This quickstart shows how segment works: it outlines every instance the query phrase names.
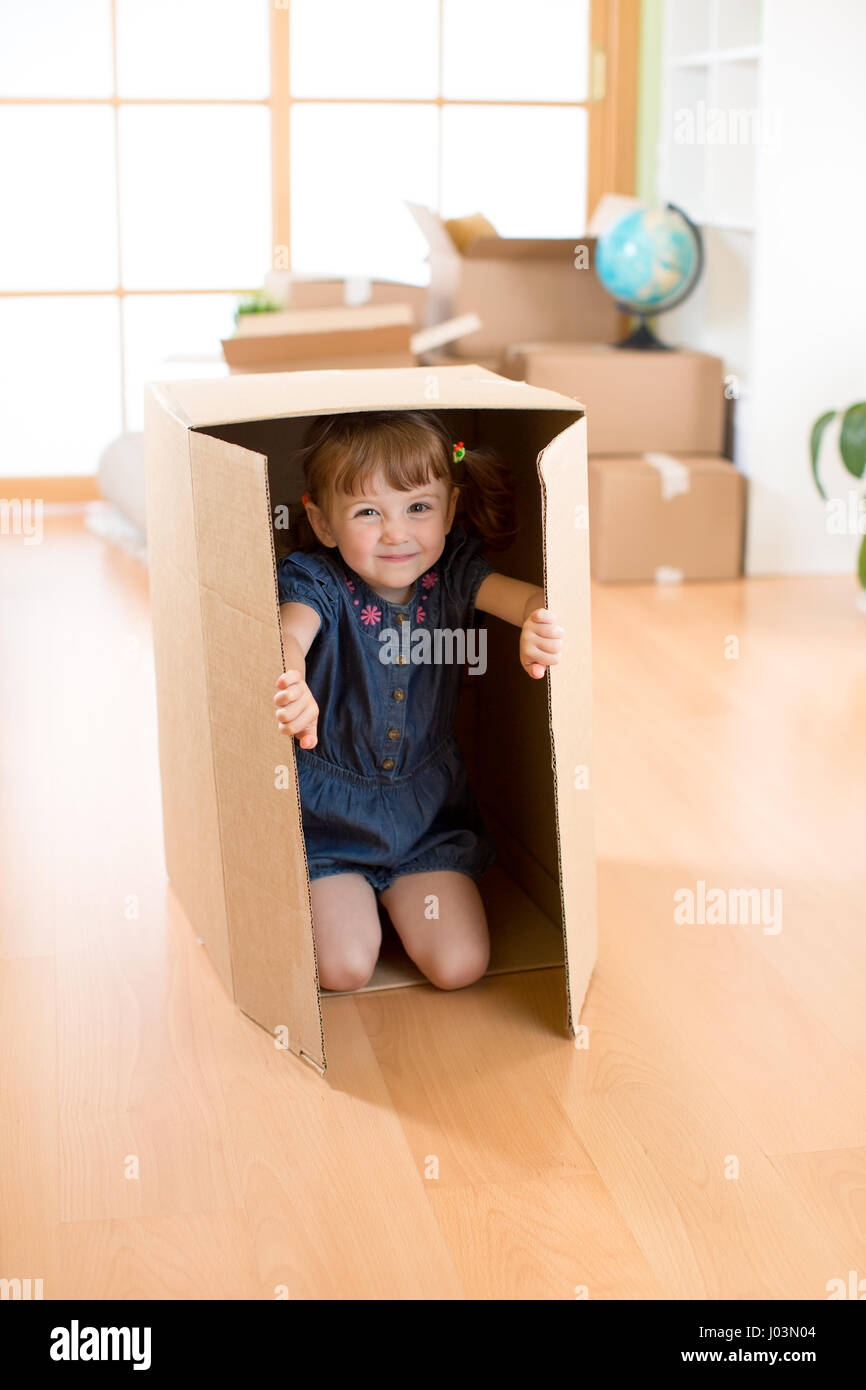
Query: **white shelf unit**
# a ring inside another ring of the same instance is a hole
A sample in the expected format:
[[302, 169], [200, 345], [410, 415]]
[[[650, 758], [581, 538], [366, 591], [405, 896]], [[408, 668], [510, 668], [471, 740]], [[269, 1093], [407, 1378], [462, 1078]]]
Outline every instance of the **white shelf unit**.
[[663, 90], [659, 161], [659, 192], [664, 199], [678, 205], [702, 226], [748, 229], [754, 226], [757, 146], [763, 134], [760, 92], [763, 10], [762, 0], [668, 0], [665, 11], [663, 50]]
[[[662, 101], [655, 198], [678, 203], [701, 227], [707, 257], [701, 282], [683, 306], [657, 318], [654, 329], [665, 343], [712, 352], [722, 357], [733, 396], [733, 460], [748, 478], [745, 570], [747, 574], [845, 574], [852, 578], [861, 536], [831, 534], [809, 469], [809, 439], [813, 421], [822, 413], [864, 399], [863, 323], [866, 319], [866, 277], [859, 273], [866, 202], [862, 180], [851, 174], [862, 166], [866, 105], [861, 58], [866, 49], [865, 0], [835, 0], [820, 7], [803, 0], [666, 0], [662, 56]], [[744, 145], [698, 144], [674, 146], [672, 111], [699, 101], [755, 109], [760, 116], [760, 139]], [[854, 482], [839, 459], [835, 425], [825, 440], [821, 470], [828, 497], [846, 500]]]
[[723, 358], [730, 393], [734, 396], [732, 453], [736, 464], [748, 473], [748, 426], [750, 380], [752, 364], [752, 297], [759, 144], [763, 134], [760, 82], [764, 31], [764, 0], [667, 0], [664, 15], [662, 58], [662, 101], [657, 164], [657, 193], [660, 201], [675, 203], [700, 226], [705, 246], [705, 270], [698, 288], [682, 307], [660, 317], [656, 328], [664, 341], [713, 353]]

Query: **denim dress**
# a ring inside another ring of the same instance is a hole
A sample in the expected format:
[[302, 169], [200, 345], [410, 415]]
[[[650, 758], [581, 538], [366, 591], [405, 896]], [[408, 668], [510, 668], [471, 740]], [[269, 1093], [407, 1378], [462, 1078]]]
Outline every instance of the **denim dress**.
[[[462, 629], [468, 646], [478, 588], [493, 568], [480, 553], [484, 542], [453, 524], [438, 561], [416, 580], [409, 602], [399, 605], [384, 600], [345, 562], [337, 547], [293, 553], [277, 563], [279, 603], [294, 601], [309, 605], [320, 615], [321, 625], [306, 656], [306, 681], [319, 707], [316, 748], [295, 747], [309, 879], [350, 872], [361, 873], [376, 891], [383, 891], [401, 874], [449, 868], [478, 880], [496, 859], [496, 845], [480, 814], [452, 728], [463, 671], [457, 660], [441, 660], [413, 661], [409, 644], [419, 629]], [[388, 632], [402, 635], [381, 641]]]

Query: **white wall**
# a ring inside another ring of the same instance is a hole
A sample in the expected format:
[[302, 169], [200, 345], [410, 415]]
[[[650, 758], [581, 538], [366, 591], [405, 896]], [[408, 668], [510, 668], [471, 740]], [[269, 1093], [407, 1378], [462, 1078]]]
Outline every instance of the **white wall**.
[[[866, 399], [866, 0], [765, 0], [759, 93], [764, 129], [772, 138], [758, 143], [754, 232], [704, 228], [707, 260], [702, 284], [681, 308], [657, 319], [657, 332], [667, 342], [717, 353], [739, 379], [742, 396], [735, 408], [734, 461], [750, 478], [746, 571], [753, 574], [853, 573], [860, 536], [828, 534], [825, 507], [811, 480], [808, 449], [811, 424], [820, 413]], [[837, 456], [838, 426], [825, 435], [821, 472], [828, 495], [843, 498], [864, 488], [844, 470]]]
[[[825, 409], [842, 408], [866, 397], [866, 5], [863, 0], [765, 0], [766, 14], [762, 102], [767, 113], [779, 112], [779, 144], [759, 149], [757, 222], [752, 283], [752, 362], [748, 438], [744, 467], [750, 478], [747, 571], [753, 573], [852, 572], [860, 538], [827, 535], [824, 508], [810, 477], [807, 440], [813, 419]], [[844, 497], [857, 484], [836, 460], [835, 440], [826, 439], [824, 476], [826, 492]]]

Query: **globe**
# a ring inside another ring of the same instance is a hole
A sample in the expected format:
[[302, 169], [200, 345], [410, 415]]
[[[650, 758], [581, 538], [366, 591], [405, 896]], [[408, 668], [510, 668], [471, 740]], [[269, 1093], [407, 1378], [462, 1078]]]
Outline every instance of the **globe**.
[[695, 288], [703, 266], [703, 246], [699, 230], [683, 211], [670, 203], [663, 208], [639, 209], [628, 213], [597, 239], [595, 267], [599, 281], [621, 309], [638, 317], [641, 321], [637, 330], [622, 346], [661, 348], [665, 346], [647, 329], [646, 318], [666, 311], [681, 303]]

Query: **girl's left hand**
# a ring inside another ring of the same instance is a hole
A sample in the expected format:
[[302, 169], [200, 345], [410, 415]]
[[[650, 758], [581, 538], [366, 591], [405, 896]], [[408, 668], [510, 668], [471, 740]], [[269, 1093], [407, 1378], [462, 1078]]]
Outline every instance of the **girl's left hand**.
[[555, 616], [547, 610], [537, 608], [523, 623], [520, 639], [520, 660], [523, 667], [533, 679], [542, 678], [548, 666], [559, 662], [562, 645], [563, 628], [558, 625]]

